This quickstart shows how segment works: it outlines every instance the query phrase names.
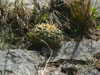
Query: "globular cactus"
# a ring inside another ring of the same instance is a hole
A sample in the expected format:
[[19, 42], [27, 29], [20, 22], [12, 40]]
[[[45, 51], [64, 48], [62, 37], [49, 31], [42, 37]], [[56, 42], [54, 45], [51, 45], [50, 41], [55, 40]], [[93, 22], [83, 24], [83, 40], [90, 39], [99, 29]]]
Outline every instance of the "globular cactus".
[[63, 36], [62, 32], [58, 27], [53, 24], [45, 23], [47, 24], [43, 23], [41, 24], [39, 24], [35, 26], [31, 33], [34, 33], [32, 34], [36, 36], [41, 39], [42, 39], [46, 42], [52, 47], [54, 47], [60, 44], [63, 38]]

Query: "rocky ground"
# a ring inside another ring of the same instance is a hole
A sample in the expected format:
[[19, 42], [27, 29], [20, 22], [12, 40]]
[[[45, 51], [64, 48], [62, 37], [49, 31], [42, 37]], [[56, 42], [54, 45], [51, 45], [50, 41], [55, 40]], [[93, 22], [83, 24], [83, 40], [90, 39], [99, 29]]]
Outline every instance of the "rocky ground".
[[82, 41], [72, 41], [66, 42], [62, 44], [61, 48], [56, 49], [53, 51], [53, 55], [46, 68], [45, 71], [44, 70], [45, 64], [47, 60], [50, 55], [50, 51], [46, 48], [41, 48], [43, 49], [39, 51], [33, 50], [24, 50], [18, 49], [10, 50], [12, 49], [6, 50], [0, 50], [0, 75], [42, 75], [42, 73], [44, 72], [44, 75], [100, 75], [100, 40], [96, 41], [90, 40], [84, 40]]
[[[42, 49], [38, 50], [32, 50], [14, 49], [8, 49], [7, 45], [2, 43], [2, 41], [0, 41], [0, 47], [2, 49], [1, 47], [6, 47], [2, 50], [0, 50], [0, 75], [100, 75], [100, 40], [98, 40], [100, 38], [100, 31], [98, 36], [98, 32], [92, 37], [93, 39], [91, 40], [85, 39], [81, 41], [71, 41], [65, 42], [59, 47], [61, 48], [55, 49], [53, 51], [53, 55], [48, 64], [47, 65], [46, 69], [45, 66], [48, 59], [51, 53], [49, 49], [43, 47]], [[31, 4], [32, 4], [31, 0], [24, 0], [27, 4], [29, 1], [29, 8], [33, 8]], [[40, 2], [40, 5], [42, 5], [41, 3], [45, 3], [40, 1], [51, 1], [49, 0], [37, 0]], [[92, 4], [94, 5], [94, 2], [97, 0], [92, 0]], [[9, 0], [9, 2], [13, 2], [15, 0]], [[98, 7], [100, 6], [98, 1]], [[96, 41], [95, 38], [96, 37], [97, 40]], [[43, 69], [45, 68], [45, 70]], [[9, 50], [6, 50], [7, 49]]]

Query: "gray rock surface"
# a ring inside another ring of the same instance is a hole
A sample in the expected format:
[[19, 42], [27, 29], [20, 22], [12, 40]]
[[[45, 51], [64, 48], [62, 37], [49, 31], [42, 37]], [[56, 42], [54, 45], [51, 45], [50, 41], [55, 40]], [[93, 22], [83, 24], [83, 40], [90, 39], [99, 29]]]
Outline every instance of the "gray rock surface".
[[79, 70], [79, 75], [100, 75], [100, 72], [95, 69], [89, 69], [83, 68], [80, 72]]
[[[73, 70], [73, 74], [75, 72], [76, 75], [79, 73], [79, 75], [99, 75], [100, 73], [95, 67], [94, 65], [93, 67], [93, 63], [88, 62], [88, 59], [90, 62], [93, 58], [93, 54], [98, 53], [96, 52], [100, 52], [100, 40], [96, 41], [90, 40], [85, 40], [81, 41], [71, 41], [63, 43], [60, 49], [55, 49], [54, 51], [54, 55], [53, 53], [52, 59], [49, 64], [50, 65], [52, 66], [48, 66], [46, 70], [46, 75], [66, 75], [67, 71], [69, 74], [69, 75], [72, 73], [70, 73], [71, 71], [69, 70]], [[11, 49], [7, 51], [8, 50], [0, 50], [0, 75], [37, 75], [35, 74], [40, 71], [40, 75], [41, 75], [41, 72], [43, 72], [45, 65], [45, 62], [48, 58], [50, 54], [49, 50], [45, 48], [44, 48], [38, 52], [36, 51], [25, 50], [17, 49], [11, 50]], [[82, 61], [86, 62], [88, 63], [79, 62]], [[66, 72], [62, 72], [63, 69]], [[59, 61], [59, 60], [63, 60], [64, 61]], [[40, 51], [41, 53], [41, 54], [39, 53]], [[90, 64], [91, 66], [91, 67], [89, 66]], [[44, 65], [42, 65], [43, 63]], [[38, 67], [38, 71], [37, 70]], [[67, 60], [69, 61], [66, 61]], [[73, 60], [75, 61], [72, 61]]]
[[69, 59], [80, 60], [85, 61], [92, 60], [94, 52], [95, 53], [96, 52], [100, 52], [100, 40], [96, 41], [89, 40], [86, 40], [82, 41], [78, 41], [74, 42], [76, 41], [65, 42], [62, 46], [58, 53], [57, 54], [56, 59], [55, 57], [55, 61], [59, 60], [60, 59]]
[[[25, 7], [32, 8], [30, 9], [34, 8], [34, 0], [23, 0], [23, 3], [28, 5]], [[39, 4], [41, 8], [43, 5], [48, 6], [48, 2], [51, 0], [37, 0], [37, 1]], [[16, 1], [14, 0], [8, 0], [9, 3], [14, 3]], [[18, 0], [20, 1], [22, 0]]]
[[[96, 55], [99, 54], [100, 50], [100, 40], [96, 41], [90, 40], [84, 40], [80, 41], [71, 41], [63, 43], [60, 49], [54, 49], [53, 52], [53, 56], [50, 62], [55, 63], [55, 66], [58, 64], [63, 66], [58, 68], [60, 68], [60, 71], [59, 70], [55, 71], [58, 72], [60, 73], [57, 75], [61, 74], [60, 72], [64, 69], [65, 73], [61, 73], [63, 74], [61, 75], [66, 75], [66, 73], [66, 72], [69, 73], [68, 75], [70, 75], [73, 73], [69, 70], [69, 72], [67, 69], [74, 69], [76, 70], [77, 68], [78, 72], [77, 71], [75, 75], [78, 75], [76, 74], [81, 75], [100, 75], [100, 73], [96, 68], [94, 65], [94, 62], [92, 62], [94, 58], [95, 53]], [[49, 49], [43, 48], [41, 52], [42, 52], [43, 55], [48, 57], [50, 55], [50, 51], [48, 50]], [[53, 73], [51, 75], [56, 75], [55, 73], [55, 72], [51, 72]], [[47, 74], [49, 75], [51, 74]], [[70, 66], [71, 65], [73, 66]]]
[[33, 51], [26, 51], [18, 49], [14, 49], [16, 50], [9, 50], [9, 52], [5, 51], [0, 51], [0, 75], [35, 75], [36, 71], [35, 69], [35, 65], [41, 62], [41, 59], [39, 58], [42, 58], [37, 55], [39, 54]]

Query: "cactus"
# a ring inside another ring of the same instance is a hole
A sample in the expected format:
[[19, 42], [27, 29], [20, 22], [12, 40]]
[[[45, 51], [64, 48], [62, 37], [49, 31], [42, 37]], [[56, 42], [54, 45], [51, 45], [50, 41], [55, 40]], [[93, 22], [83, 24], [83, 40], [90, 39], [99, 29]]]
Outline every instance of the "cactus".
[[59, 45], [61, 42], [63, 38], [63, 36], [62, 32], [58, 27], [53, 24], [45, 23], [47, 24], [43, 23], [41, 24], [39, 24], [35, 26], [31, 33], [34, 35], [35, 35], [39, 38], [44, 40], [46, 42], [52, 47], [53, 45], [53, 47]]

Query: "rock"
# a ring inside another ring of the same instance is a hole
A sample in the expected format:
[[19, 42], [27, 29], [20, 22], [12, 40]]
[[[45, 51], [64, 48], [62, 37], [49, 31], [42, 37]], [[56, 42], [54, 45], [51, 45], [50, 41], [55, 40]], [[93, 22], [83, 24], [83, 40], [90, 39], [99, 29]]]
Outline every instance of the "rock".
[[71, 59], [76, 60], [89, 61], [87, 60], [91, 61], [93, 57], [93, 53], [100, 51], [100, 40], [98, 41], [86, 40], [82, 40], [84, 41], [75, 41], [77, 42], [73, 41], [65, 42], [59, 50], [59, 53], [58, 51], [57, 55], [54, 60], [55, 61], [62, 59], [69, 59], [70, 60]]
[[[63, 75], [64, 72], [64, 75], [66, 72], [70, 74], [70, 73], [74, 73], [73, 72], [77, 75], [78, 72], [79, 74], [80, 75], [98, 75], [100, 74], [99, 71], [98, 63], [96, 67], [95, 68], [95, 64], [96, 63], [92, 62], [95, 54], [97, 59], [98, 57], [99, 59], [100, 45], [100, 40], [96, 41], [90, 40], [83, 40], [81, 41], [72, 41], [64, 42], [61, 47], [62, 48], [53, 50], [53, 55], [51, 60], [50, 61], [51, 63], [55, 63], [55, 67], [58, 63], [59, 64], [61, 65], [62, 63], [61, 71], [63, 71], [63, 72], [63, 73], [59, 71], [60, 70], [55, 71], [58, 72], [60, 72], [58, 73]], [[42, 48], [42, 52], [41, 50], [42, 56], [43, 54], [46, 60], [49, 58], [46, 58], [50, 55], [50, 51], [46, 48]], [[55, 74], [54, 73], [53, 71], [51, 75]], [[58, 64], [58, 68], [57, 69], [59, 69], [60, 68]]]
[[35, 75], [36, 72], [35, 67], [37, 65], [41, 62], [42, 62], [40, 58], [42, 57], [39, 57], [38, 53], [37, 53], [33, 51], [25, 51], [20, 49], [16, 49], [14, 50], [9, 50], [8, 52], [6, 51], [0, 51], [0, 72], [1, 74], [10, 75]]
[[79, 71], [79, 75], [100, 75], [100, 72], [95, 69], [84, 69], [86, 68], [82, 69], [83, 70]]
[[77, 67], [75, 65], [69, 64], [65, 64], [61, 67], [61, 71], [63, 71], [64, 72], [69, 74], [67, 75], [73, 75], [77, 73], [78, 71]]
[[[47, 69], [47, 74], [45, 75], [66, 75], [68, 73], [73, 73], [70, 75], [75, 75], [75, 74], [77, 75], [79, 72], [79, 75], [98, 75], [100, 74], [98, 64], [96, 66], [95, 63], [93, 63], [94, 65], [92, 66], [92, 62], [90, 65], [93, 67], [90, 69], [89, 65], [88, 67], [89, 64], [89, 62], [87, 61], [91, 61], [92, 60], [94, 55], [98, 55], [94, 57], [99, 58], [100, 46], [100, 40], [96, 41], [90, 40], [83, 40], [81, 41], [74, 41], [64, 42], [61, 47], [61, 48], [53, 50], [53, 54], [52, 58], [48, 64], [47, 68], [46, 71]], [[11, 50], [11, 49], [7, 51], [8, 50], [3, 50], [1, 51], [0, 49], [0, 74], [3, 75], [1, 74], [10, 75], [36, 75], [34, 74], [38, 71], [36, 70], [41, 71], [41, 70], [43, 71], [45, 66], [46, 61], [50, 55], [50, 50], [49, 50], [46, 48], [41, 48], [43, 49], [38, 52], [39, 51], [34, 51], [17, 49]], [[84, 61], [84, 65], [83, 63]], [[85, 64], [87, 63], [88, 63], [88, 64]], [[42, 65], [43, 63], [44, 65]]]
[[[33, 4], [34, 0], [23, 0], [23, 3], [27, 5], [24, 6], [32, 9], [34, 8], [34, 2]], [[48, 8], [48, 4], [50, 0], [37, 0], [37, 1], [42, 9], [43, 6], [47, 6]], [[8, 2], [10, 3], [14, 3], [16, 1], [14, 0], [9, 0]], [[18, 0], [20, 1], [22, 0]]]

